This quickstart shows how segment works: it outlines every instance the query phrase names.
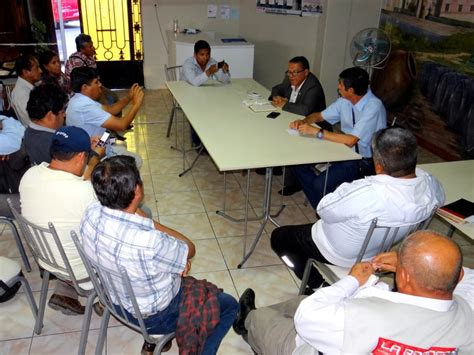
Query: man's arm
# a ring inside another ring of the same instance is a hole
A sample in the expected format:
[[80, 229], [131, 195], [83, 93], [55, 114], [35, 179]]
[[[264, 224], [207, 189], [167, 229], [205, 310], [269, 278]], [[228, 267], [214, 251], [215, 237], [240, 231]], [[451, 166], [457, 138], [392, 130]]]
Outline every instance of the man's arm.
[[7, 117], [0, 121], [0, 154], [4, 155], [8, 155], [13, 153], [17, 151], [21, 148], [22, 141], [24, 134], [25, 129], [23, 125], [15, 119]]
[[230, 78], [229, 65], [226, 63], [224, 63], [222, 68], [217, 70], [215, 73], [215, 75], [218, 81], [224, 83], [228, 83], [230, 82]]
[[322, 116], [321, 112], [314, 112], [303, 119], [299, 119], [292, 122], [291, 121], [289, 126], [290, 128], [298, 130], [300, 126], [305, 125], [311, 125], [309, 124], [320, 122], [324, 120], [323, 116]]
[[121, 131], [126, 130], [134, 119], [140, 108], [144, 97], [143, 91], [138, 85], [131, 88], [131, 99], [132, 105], [129, 111], [121, 118], [111, 115], [102, 125], [102, 127], [115, 131]]
[[104, 110], [108, 112], [112, 115], [116, 115], [120, 113], [127, 104], [128, 106], [129, 102], [131, 102], [133, 95], [133, 90], [136, 90], [136, 87], [139, 87], [137, 83], [133, 84], [130, 90], [129, 91], [128, 95], [114, 103], [115, 104], [108, 105], [104, 105], [102, 106]]
[[182, 78], [190, 84], [194, 86], [199, 86], [208, 80], [208, 77], [214, 73], [217, 69], [217, 64], [209, 67], [206, 71], [202, 72], [200, 68], [198, 70], [197, 64], [194, 63], [194, 58], [188, 58], [184, 63], [182, 67]]
[[182, 234], [177, 231], [163, 225], [158, 222], [153, 220], [155, 228], [171, 236], [184, 242], [188, 245], [188, 259], [194, 257], [195, 253], [195, 246], [193, 242]]
[[90, 157], [86, 168], [83, 175], [83, 179], [86, 180], [90, 180], [92, 172], [95, 166], [99, 163], [101, 159], [105, 154], [105, 147], [97, 147], [97, 144], [100, 139], [100, 137], [94, 136], [96, 137], [91, 137], [91, 147], [93, 152]]
[[299, 337], [316, 349], [324, 353], [336, 349], [342, 349], [344, 332], [344, 300], [351, 297], [360, 285], [364, 284], [373, 272], [373, 270], [369, 263], [359, 263], [352, 268], [350, 274], [331, 286], [319, 289], [312, 295], [303, 300], [300, 304], [295, 314], [294, 321], [296, 330]]
[[[333, 142], [344, 144], [351, 148], [356, 145], [359, 140], [358, 137], [351, 134], [337, 133], [324, 130], [323, 137], [322, 139], [327, 140]], [[303, 124], [298, 126], [299, 133], [304, 135], [316, 137], [318, 133], [319, 133], [321, 129], [307, 124]]]

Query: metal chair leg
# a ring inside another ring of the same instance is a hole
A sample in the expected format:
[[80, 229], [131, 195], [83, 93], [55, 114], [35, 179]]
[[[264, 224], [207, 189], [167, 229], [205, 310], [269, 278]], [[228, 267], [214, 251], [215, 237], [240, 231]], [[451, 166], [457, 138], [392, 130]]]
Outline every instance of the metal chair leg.
[[48, 290], [48, 286], [50, 277], [50, 273], [46, 270], [44, 270], [43, 275], [42, 285], [41, 288], [39, 304], [38, 317], [36, 321], [35, 328], [35, 332], [40, 335], [41, 329], [43, 326], [43, 322], [46, 305], [46, 302]]
[[[18, 278], [21, 283], [28, 302], [31, 309], [34, 317], [35, 319], [35, 331], [36, 335], [41, 333], [37, 332], [36, 324], [38, 320], [38, 308], [33, 295], [32, 292], [31, 288], [29, 285], [28, 281], [23, 276], [19, 276]], [[43, 325], [41, 323], [40, 331]]]
[[17, 228], [13, 221], [5, 217], [1, 217], [0, 219], [0, 223], [3, 223], [8, 225], [11, 229], [16, 243], [22, 259], [22, 261], [24, 265], [27, 272], [31, 272], [31, 267], [28, 259]]
[[96, 298], [97, 294], [93, 289], [88, 297], [85, 309], [84, 318], [82, 326], [81, 335], [79, 346], [78, 354], [80, 355], [84, 355], [85, 353], [90, 325], [91, 321], [93, 307], [93, 303]]
[[105, 306], [104, 312], [102, 318], [99, 334], [95, 354], [98, 355], [102, 355], [104, 346], [107, 335], [107, 329], [110, 317], [110, 311]]

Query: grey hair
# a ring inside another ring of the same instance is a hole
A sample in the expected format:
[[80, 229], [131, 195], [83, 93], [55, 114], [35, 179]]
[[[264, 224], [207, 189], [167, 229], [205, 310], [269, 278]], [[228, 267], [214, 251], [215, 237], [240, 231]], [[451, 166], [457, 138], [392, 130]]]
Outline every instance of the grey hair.
[[81, 33], [75, 39], [76, 47], [77, 51], [79, 51], [83, 48], [84, 48], [86, 43], [90, 43], [92, 42], [92, 38], [89, 35]]
[[415, 170], [417, 162], [417, 142], [415, 136], [408, 130], [401, 128], [388, 128], [377, 131], [374, 135], [372, 141], [372, 147], [374, 163], [381, 165], [385, 173], [394, 177], [401, 177], [413, 173]]

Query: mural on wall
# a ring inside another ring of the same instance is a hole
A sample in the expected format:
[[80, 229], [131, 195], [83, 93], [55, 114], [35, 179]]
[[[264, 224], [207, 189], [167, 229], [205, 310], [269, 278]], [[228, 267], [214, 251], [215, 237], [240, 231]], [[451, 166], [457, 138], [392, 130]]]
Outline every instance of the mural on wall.
[[474, 0], [386, 0], [383, 4], [379, 27], [388, 34], [392, 42], [392, 51], [384, 69], [373, 72], [372, 80], [373, 90], [385, 103], [389, 111], [390, 120], [415, 132], [420, 144], [444, 159], [453, 160], [474, 157]]

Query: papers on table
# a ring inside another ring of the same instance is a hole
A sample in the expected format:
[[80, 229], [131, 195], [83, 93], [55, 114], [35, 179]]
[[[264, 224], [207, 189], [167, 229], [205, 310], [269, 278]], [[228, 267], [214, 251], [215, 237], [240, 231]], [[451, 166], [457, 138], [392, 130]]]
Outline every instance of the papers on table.
[[299, 131], [294, 129], [288, 128], [287, 131], [290, 136], [299, 136]]
[[250, 105], [249, 107], [255, 112], [263, 112], [274, 111], [278, 109], [278, 108], [274, 106], [271, 102], [267, 101], [262, 103], [258, 102], [255, 103]]

